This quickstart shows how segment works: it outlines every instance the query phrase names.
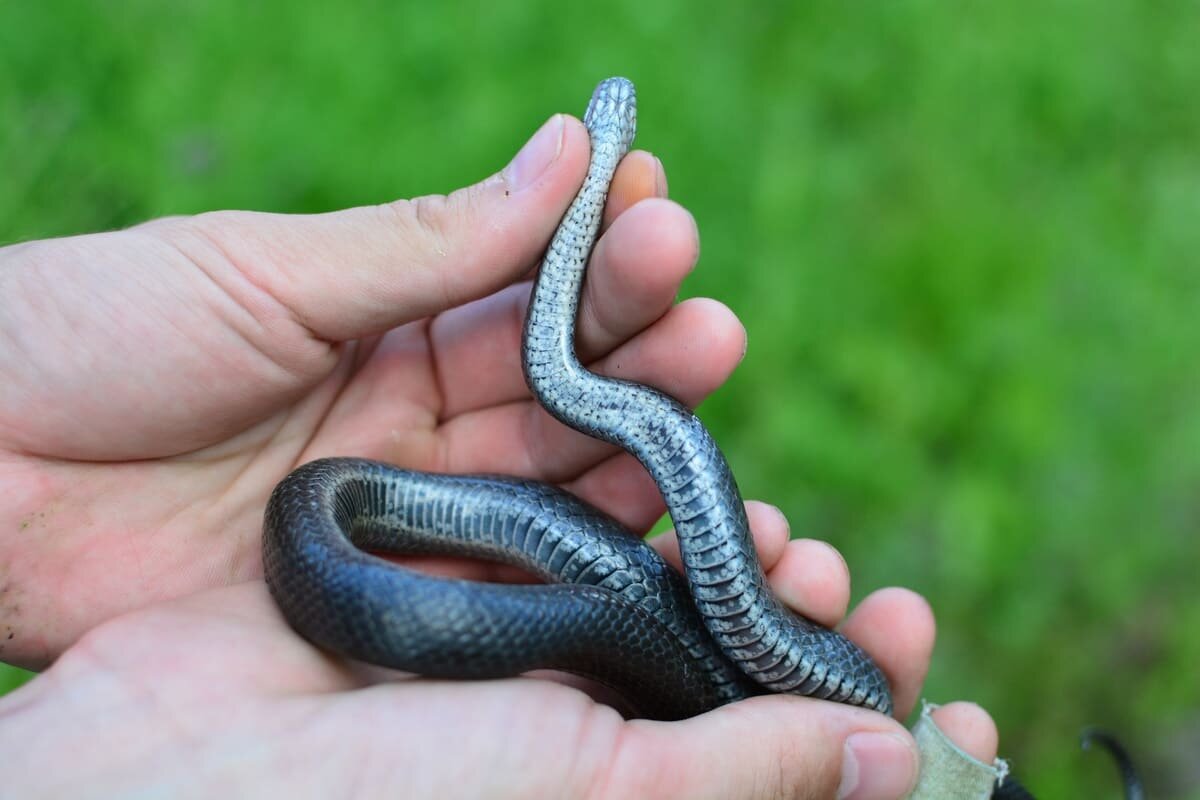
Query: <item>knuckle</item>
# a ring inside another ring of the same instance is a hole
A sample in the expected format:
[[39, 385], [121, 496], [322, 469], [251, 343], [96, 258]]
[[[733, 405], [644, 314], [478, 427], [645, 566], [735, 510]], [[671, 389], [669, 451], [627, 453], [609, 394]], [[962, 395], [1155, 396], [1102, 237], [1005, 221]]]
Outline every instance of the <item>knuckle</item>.
[[394, 227], [400, 238], [408, 244], [443, 255], [448, 254], [451, 240], [450, 232], [456, 227], [454, 223], [455, 212], [449, 198], [444, 195], [428, 195], [406, 200], [399, 200], [384, 204], [378, 208], [386, 218], [385, 222]]

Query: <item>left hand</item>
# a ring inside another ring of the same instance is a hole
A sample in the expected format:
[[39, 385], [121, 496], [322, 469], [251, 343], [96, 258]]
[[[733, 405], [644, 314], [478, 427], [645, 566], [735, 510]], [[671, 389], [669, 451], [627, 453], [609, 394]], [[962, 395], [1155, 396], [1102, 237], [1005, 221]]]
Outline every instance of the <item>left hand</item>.
[[[224, 212], [161, 220], [127, 230], [0, 248], [0, 659], [31, 668], [46, 666], [90, 627], [133, 608], [261, 576], [261, 517], [270, 489], [297, 464], [322, 456], [353, 455], [433, 471], [502, 473], [556, 482], [641, 531], [664, 511], [655, 486], [633, 459], [555, 422], [532, 401], [520, 375], [519, 342], [531, 272], [582, 180], [589, 155], [588, 134], [576, 119], [556, 114], [504, 170], [479, 184], [450, 194], [309, 216]], [[685, 209], [665, 199], [666, 177], [657, 158], [635, 151], [618, 170], [581, 308], [580, 353], [597, 371], [651, 383], [694, 405], [724, 381], [744, 353], [744, 330], [728, 308], [709, 300], [672, 303], [699, 250], [695, 223]]]

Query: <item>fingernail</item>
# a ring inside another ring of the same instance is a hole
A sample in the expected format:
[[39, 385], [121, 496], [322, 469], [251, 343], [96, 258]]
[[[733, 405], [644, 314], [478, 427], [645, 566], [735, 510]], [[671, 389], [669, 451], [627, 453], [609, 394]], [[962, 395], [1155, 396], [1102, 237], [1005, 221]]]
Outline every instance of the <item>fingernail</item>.
[[561, 151], [564, 131], [564, 122], [561, 114], [556, 114], [543, 124], [503, 171], [503, 178], [509, 192], [518, 192], [535, 182], [538, 178], [556, 159]]
[[660, 159], [654, 157], [657, 165], [655, 179], [655, 195], [660, 198], [668, 198], [668, 185], [664, 167]]
[[863, 732], [854, 734], [847, 738], [844, 749], [841, 783], [837, 795], [838, 800], [898, 800], [908, 794], [915, 783], [917, 764], [916, 756], [908, 741], [892, 734]]

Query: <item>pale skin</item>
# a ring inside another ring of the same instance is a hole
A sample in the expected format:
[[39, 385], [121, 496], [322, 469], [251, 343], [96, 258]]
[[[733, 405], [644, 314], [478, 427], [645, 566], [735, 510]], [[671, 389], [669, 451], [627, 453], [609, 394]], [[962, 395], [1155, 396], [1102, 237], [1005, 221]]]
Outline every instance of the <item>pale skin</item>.
[[[454, 194], [305, 217], [228, 212], [159, 220], [126, 231], [15, 245], [0, 254], [0, 659], [46, 672], [0, 702], [0, 775], [21, 796], [111, 796], [144, 789], [177, 796], [636, 797], [900, 797], [915, 778], [915, 745], [898, 723], [877, 713], [796, 697], [759, 697], [676, 724], [625, 719], [579, 681], [556, 675], [472, 684], [403, 679], [344, 663], [307, 645], [284, 624], [262, 584], [259, 545], [262, 510], [271, 487], [292, 468], [316, 457], [351, 454], [436, 471], [504, 473], [555, 482], [643, 533], [664, 511], [656, 489], [632, 458], [554, 423], [529, 397], [519, 369], [519, 336], [532, 268], [585, 173], [587, 136], [578, 120], [556, 115], [502, 173]], [[730, 309], [712, 300], [673, 301], [696, 258], [699, 240], [691, 214], [666, 198], [666, 176], [654, 156], [635, 151], [619, 168], [582, 305], [579, 348], [594, 371], [651, 384], [694, 406], [725, 381], [745, 353], [745, 331]], [[871, 593], [848, 617], [849, 572], [835, 549], [818, 541], [789, 538], [786, 520], [772, 505], [747, 504], [759, 552], [773, 588], [795, 610], [844, 632], [871, 653], [889, 677], [901, 719], [916, 703], [934, 644], [933, 614], [918, 595], [896, 588]], [[984, 711], [962, 702], [938, 710], [940, 726], [979, 759], [995, 756], [996, 732]], [[422, 567], [453, 575], [517, 581], [510, 570], [443, 560], [424, 560]], [[673, 562], [679, 554], [669, 533], [651, 543]]]

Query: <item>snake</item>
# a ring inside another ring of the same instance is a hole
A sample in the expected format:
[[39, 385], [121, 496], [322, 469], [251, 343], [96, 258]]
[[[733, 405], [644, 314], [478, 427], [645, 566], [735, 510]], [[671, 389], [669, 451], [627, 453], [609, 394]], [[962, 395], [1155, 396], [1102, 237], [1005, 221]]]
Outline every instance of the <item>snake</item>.
[[[423, 473], [360, 459], [332, 458], [308, 462], [286, 477], [271, 494], [264, 519], [263, 560], [267, 585], [287, 620], [301, 635], [325, 649], [373, 664], [439, 678], [497, 678], [543, 668], [574, 672], [614, 688], [641, 714], [669, 719], [688, 717], [754, 694], [792, 692], [891, 712], [891, 694], [884, 674], [860, 648], [841, 634], [791, 612], [771, 592], [754, 547], [742, 497], [725, 457], [697, 416], [676, 400], [648, 386], [595, 374], [581, 364], [575, 352], [575, 324], [584, 278], [615, 169], [632, 144], [636, 126], [636, 94], [631, 81], [612, 77], [597, 86], [583, 118], [592, 146], [585, 181], [553, 235], [535, 280], [522, 336], [522, 365], [528, 387], [539, 404], [565, 425], [631, 452], [652, 475], [675, 526], [687, 580], [681, 578], [651, 547], [607, 515], [560, 489], [516, 478]], [[541, 585], [500, 585], [427, 576], [380, 556], [419, 554], [470, 556], [518, 566], [548, 582]]]
[[[560, 423], [633, 454], [653, 478], [675, 528], [684, 569], [682, 576], [642, 539], [607, 514], [557, 487], [516, 477], [420, 472], [360, 458], [323, 458], [301, 465], [274, 487], [263, 518], [263, 567], [269, 590], [288, 623], [304, 638], [325, 650], [371, 664], [441, 679], [493, 679], [544, 669], [577, 673], [614, 689], [638, 716], [666, 720], [684, 719], [757, 694], [793, 693], [892, 713], [892, 696], [884, 673], [861, 648], [840, 633], [791, 611], [772, 593], [755, 549], [741, 493], [726, 459], [698, 417], [677, 400], [650, 386], [592, 373], [579, 361], [575, 346], [576, 316], [613, 173], [635, 138], [637, 111], [634, 84], [623, 78], [609, 78], [596, 87], [583, 119], [590, 137], [591, 155], [583, 185], [554, 232], [535, 279], [522, 335], [522, 369], [532, 397]], [[387, 556], [459, 555], [516, 566], [543, 580], [537, 584], [484, 583], [424, 574]]]

